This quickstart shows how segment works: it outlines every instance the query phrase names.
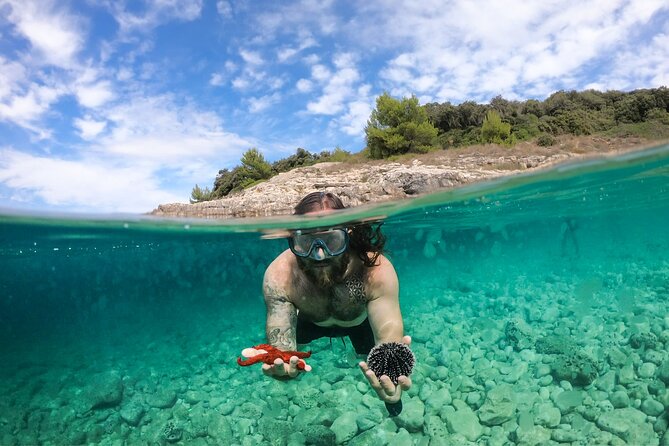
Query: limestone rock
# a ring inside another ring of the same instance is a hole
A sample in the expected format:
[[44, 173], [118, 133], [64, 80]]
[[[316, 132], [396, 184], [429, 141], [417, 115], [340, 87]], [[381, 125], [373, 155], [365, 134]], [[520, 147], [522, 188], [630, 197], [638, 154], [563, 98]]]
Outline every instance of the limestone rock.
[[358, 432], [358, 427], [356, 419], [357, 414], [354, 412], [348, 411], [339, 416], [329, 428], [334, 432], [337, 444], [342, 444], [352, 439]]
[[147, 396], [146, 401], [151, 407], [160, 408], [164, 409], [172, 407], [175, 403], [177, 398], [176, 394], [173, 390], [167, 389], [160, 389], [153, 394]]
[[597, 426], [601, 429], [617, 436], [630, 444], [659, 445], [659, 440], [655, 433], [651, 424], [645, 422], [647, 416], [642, 412], [633, 408], [622, 408], [602, 413], [598, 418], [596, 422]]
[[401, 414], [396, 417], [396, 424], [410, 432], [419, 432], [423, 429], [423, 424], [425, 411], [425, 407], [422, 401], [419, 398], [415, 397], [410, 399], [408, 398], [403, 399], [403, 410]]
[[98, 374], [93, 380], [85, 392], [89, 408], [93, 409], [116, 406], [121, 402], [124, 388], [120, 374], [113, 372]]
[[449, 431], [455, 433], [463, 435], [468, 441], [475, 442], [483, 433], [483, 429], [475, 413], [466, 405], [460, 405], [456, 411], [445, 411], [444, 414]]
[[494, 388], [488, 392], [485, 402], [478, 411], [479, 418], [482, 424], [489, 426], [501, 425], [515, 416], [516, 404], [514, 400], [513, 389], [511, 385], [501, 385]]
[[151, 213], [156, 216], [177, 217], [227, 218], [234, 217], [264, 217], [291, 214], [294, 206], [306, 194], [315, 191], [332, 192], [339, 196], [346, 206], [354, 207], [364, 204], [396, 200], [479, 181], [516, 173], [532, 168], [549, 165], [570, 158], [569, 153], [547, 155], [513, 155], [497, 156], [472, 154], [455, 156], [446, 154], [426, 164], [417, 160], [407, 163], [372, 162], [361, 164], [331, 162], [302, 167], [275, 176], [264, 182], [221, 199], [192, 204], [179, 203], [161, 204]]

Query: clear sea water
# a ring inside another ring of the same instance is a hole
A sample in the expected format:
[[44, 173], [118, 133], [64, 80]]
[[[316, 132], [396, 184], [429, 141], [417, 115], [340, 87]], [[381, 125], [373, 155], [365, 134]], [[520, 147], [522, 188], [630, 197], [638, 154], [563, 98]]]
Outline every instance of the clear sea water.
[[[372, 444], [377, 445], [508, 444], [666, 444], [669, 361], [669, 145], [623, 155], [580, 162], [403, 201], [356, 209], [325, 219], [303, 221], [292, 218], [216, 222], [154, 219], [140, 216], [25, 215], [4, 211], [0, 218], [0, 444], [242, 444]], [[314, 341], [311, 372], [294, 381], [276, 381], [263, 377], [258, 366], [241, 368], [235, 362], [242, 349], [264, 341], [264, 307], [261, 291], [263, 272], [272, 259], [287, 247], [285, 239], [266, 237], [277, 229], [320, 225], [383, 217], [389, 257], [397, 270], [406, 333], [412, 336], [417, 361], [412, 388], [403, 396], [404, 412], [391, 419], [358, 370], [350, 343]], [[572, 374], [561, 372], [556, 363], [566, 363]]]

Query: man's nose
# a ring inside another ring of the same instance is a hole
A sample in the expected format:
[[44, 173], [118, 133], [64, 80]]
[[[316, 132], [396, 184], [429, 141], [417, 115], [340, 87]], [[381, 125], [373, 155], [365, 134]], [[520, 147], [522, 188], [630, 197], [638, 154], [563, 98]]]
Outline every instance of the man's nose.
[[312, 254], [312, 258], [315, 260], [324, 260], [326, 257], [325, 252], [323, 248], [319, 246], [315, 247]]

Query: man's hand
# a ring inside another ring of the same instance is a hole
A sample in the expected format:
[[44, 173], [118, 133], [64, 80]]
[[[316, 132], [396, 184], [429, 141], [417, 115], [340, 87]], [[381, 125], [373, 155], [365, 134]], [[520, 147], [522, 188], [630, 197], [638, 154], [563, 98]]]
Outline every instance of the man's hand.
[[[387, 375], [382, 375], [381, 377], [377, 377], [373, 371], [368, 366], [365, 362], [360, 362], [359, 365], [366, 378], [381, 400], [387, 403], [395, 403], [400, 401], [402, 390], [408, 390], [412, 384], [411, 378], [403, 375], [398, 378], [398, 384], [396, 387]], [[410, 336], [404, 336], [401, 342], [409, 346], [411, 342]]]
[[[280, 358], [275, 359], [274, 364], [262, 364], [262, 370], [265, 375], [277, 378], [294, 378], [299, 374], [298, 363], [300, 361], [304, 363], [304, 372], [308, 372], [312, 370], [312, 367], [306, 363], [305, 359], [300, 359], [296, 356], [291, 356], [289, 363], [286, 363]], [[251, 358], [261, 354], [268, 353], [264, 350], [251, 348], [247, 348], [242, 351], [242, 355], [247, 358]]]

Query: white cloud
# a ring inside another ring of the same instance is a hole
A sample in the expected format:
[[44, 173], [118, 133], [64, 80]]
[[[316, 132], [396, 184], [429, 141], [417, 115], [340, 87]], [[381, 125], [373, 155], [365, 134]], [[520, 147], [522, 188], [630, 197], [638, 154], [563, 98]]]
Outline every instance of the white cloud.
[[75, 119], [74, 125], [79, 131], [80, 137], [85, 140], [92, 140], [101, 133], [105, 129], [107, 124], [106, 121], [97, 121], [88, 116], [82, 119], [80, 118]]
[[218, 0], [216, 4], [217, 12], [223, 17], [227, 19], [233, 18], [232, 17], [232, 8], [230, 4], [227, 0]]
[[131, 11], [128, 7], [129, 1], [109, 0], [105, 0], [105, 3], [120, 27], [122, 33], [135, 32], [133, 31], [148, 32], [161, 25], [173, 21], [190, 21], [194, 20], [200, 16], [203, 4], [203, 0], [146, 0], [142, 2], [144, 7], [142, 11], [135, 12], [136, 8]]
[[[0, 182], [16, 191], [16, 199], [28, 196], [54, 206], [63, 206], [73, 210], [145, 212], [154, 208], [158, 203], [184, 201], [194, 183], [205, 184], [213, 180], [213, 169], [237, 163], [243, 151], [258, 144], [223, 130], [221, 119], [215, 114], [178, 101], [170, 95], [151, 97], [137, 97], [116, 105], [99, 109], [95, 118], [88, 116], [73, 121], [81, 137], [92, 142], [84, 150], [68, 158], [55, 156], [49, 157], [25, 153], [12, 149], [5, 149], [0, 154]], [[169, 183], [162, 183], [160, 179], [169, 171]]]
[[96, 149], [101, 152], [149, 162], [161, 166], [179, 167], [185, 160], [214, 157], [227, 161], [236, 158], [249, 143], [237, 135], [223, 131], [221, 119], [214, 113], [199, 110], [191, 105], [178, 103], [170, 94], [153, 97], [137, 97], [104, 111], [104, 117], [109, 123], [109, 133], [99, 140]]
[[209, 83], [210, 85], [215, 86], [220, 86], [224, 85], [225, 81], [225, 79], [223, 75], [219, 73], [213, 73], [210, 78]]
[[73, 210], [89, 210], [115, 212], [146, 212], [154, 208], [157, 203], [183, 201], [183, 197], [163, 190], [151, 171], [142, 166], [133, 166], [103, 162], [99, 160], [70, 160], [54, 157], [35, 156], [10, 149], [2, 149], [0, 153], [0, 181], [25, 198], [26, 194], [38, 198], [48, 204], [56, 206], [66, 206]]
[[316, 34], [331, 35], [342, 28], [341, 21], [335, 10], [336, 3], [332, 0], [300, 0], [293, 2], [283, 3], [279, 2], [275, 8], [257, 15], [258, 26], [269, 39], [273, 39], [275, 33], [304, 33], [307, 26]]
[[353, 18], [351, 28], [355, 29], [361, 46], [381, 46], [396, 52], [401, 49], [402, 53], [389, 61], [379, 73], [385, 82], [384, 88], [390, 91], [414, 93], [440, 101], [470, 99], [485, 100], [498, 93], [510, 98], [532, 91], [542, 96], [560, 88], [583, 88], [583, 78], [592, 77], [593, 66], [609, 67], [613, 63], [622, 64], [616, 54], [632, 52], [643, 45], [642, 28], [652, 16], [661, 10], [667, 11], [669, 4], [658, 0], [639, 2], [628, 0], [562, 0], [528, 3], [520, 0], [472, 2], [465, 0], [452, 0], [446, 8], [442, 1], [410, 2], [399, 0], [386, 0], [360, 6]]
[[307, 103], [307, 111], [314, 114], [336, 115], [343, 111], [345, 107], [345, 102], [354, 95], [356, 83], [361, 79], [360, 75], [354, 63], [354, 57], [350, 54], [345, 53], [343, 54], [337, 54], [332, 61], [337, 69], [333, 74], [324, 65], [316, 65], [312, 67], [312, 76], [314, 80], [323, 84], [323, 90], [321, 95], [317, 100]]
[[24, 90], [6, 98], [0, 103], [0, 120], [8, 121], [25, 128], [36, 134], [39, 139], [47, 138], [51, 133], [48, 129], [41, 128], [38, 124], [38, 120], [48, 111], [52, 104], [58, 100], [65, 92], [62, 88], [54, 87], [32, 83]]
[[297, 90], [303, 93], [305, 93], [310, 92], [313, 88], [313, 82], [307, 79], [299, 79], [296, 84], [296, 86]]
[[368, 97], [367, 101], [361, 100], [354, 100], [347, 105], [348, 110], [346, 114], [345, 114], [337, 120], [343, 132], [352, 136], [360, 136], [364, 134], [364, 128], [365, 128], [370, 115], [373, 109], [373, 100]]
[[263, 59], [259, 52], [255, 51], [240, 49], [239, 53], [241, 57], [247, 64], [256, 65], [260, 65], [264, 63]]
[[23, 65], [15, 61], [9, 61], [0, 55], [0, 100], [12, 95], [18, 88], [20, 83], [26, 78], [26, 70]]
[[112, 86], [110, 81], [103, 81], [82, 85], [75, 87], [75, 92], [78, 100], [81, 105], [88, 108], [96, 108], [104, 104], [114, 98], [114, 94], [112, 90]]
[[317, 44], [316, 40], [312, 37], [310, 33], [300, 37], [298, 45], [294, 46], [288, 46], [281, 48], [277, 51], [277, 58], [280, 63], [286, 62], [292, 58], [306, 49], [316, 46]]
[[82, 48], [84, 36], [81, 32], [83, 28], [80, 19], [61, 8], [57, 8], [54, 1], [48, 0], [36, 1], [32, 0], [10, 0], [8, 19], [15, 25], [18, 32], [30, 41], [32, 48], [39, 53], [39, 58], [32, 61], [43, 60], [48, 64], [61, 67], [70, 67], [74, 63], [76, 55]]
[[249, 98], [249, 111], [252, 113], [256, 113], [264, 110], [279, 102], [282, 96], [278, 93], [273, 93], [275, 94], [267, 95], [257, 98]]

